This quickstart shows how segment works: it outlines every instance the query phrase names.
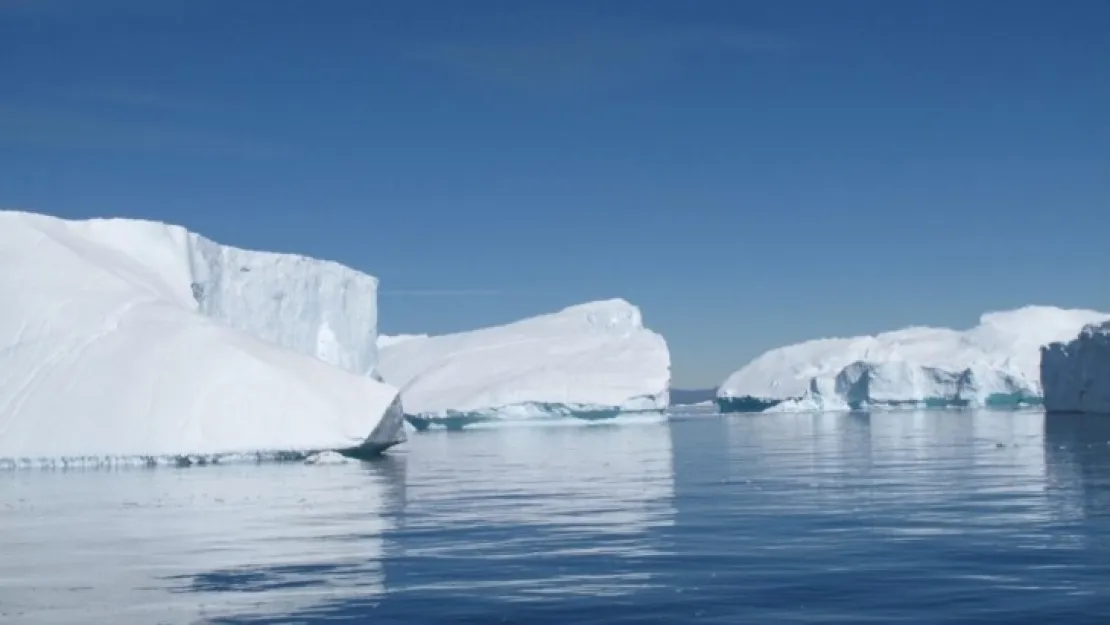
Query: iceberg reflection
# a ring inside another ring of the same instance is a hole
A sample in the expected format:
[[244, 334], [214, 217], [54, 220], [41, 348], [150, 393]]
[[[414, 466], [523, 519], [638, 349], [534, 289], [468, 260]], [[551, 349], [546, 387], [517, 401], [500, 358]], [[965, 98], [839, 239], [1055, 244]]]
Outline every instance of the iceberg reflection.
[[403, 524], [390, 535], [389, 586], [430, 596], [457, 595], [461, 601], [478, 588], [495, 588], [503, 601], [542, 599], [568, 595], [616, 596], [631, 593], [651, 583], [649, 571], [635, 562], [660, 552], [653, 529], [673, 523], [673, 476], [670, 431], [666, 423], [560, 428], [499, 428], [461, 433], [439, 432], [419, 437], [409, 463]]
[[1110, 418], [1104, 415], [1064, 414], [1053, 414], [1045, 416], [1043, 456], [1049, 470], [1049, 493], [1056, 505], [1072, 519], [1110, 516]]
[[382, 514], [395, 484], [403, 481], [404, 459], [384, 458], [373, 463], [326, 466], [278, 465], [211, 467], [172, 472], [158, 471], [19, 473], [4, 476], [5, 509], [0, 518], [0, 596], [2, 611], [26, 623], [185, 623], [224, 618], [259, 609], [278, 614], [301, 610], [327, 598], [379, 596], [383, 593], [382, 538], [391, 518]]
[[863, 513], [915, 503], [914, 514], [889, 520], [903, 532], [966, 532], [1018, 521], [1051, 520], [1058, 512], [1045, 495], [1047, 474], [1042, 446], [1043, 415], [1039, 412], [955, 411], [906, 411], [759, 415], [729, 418], [729, 436], [733, 451], [734, 479], [742, 479], [769, 493], [794, 493], [780, 504], [784, 513], [794, 508], [812, 506], [814, 497], [825, 501], [822, 505]]

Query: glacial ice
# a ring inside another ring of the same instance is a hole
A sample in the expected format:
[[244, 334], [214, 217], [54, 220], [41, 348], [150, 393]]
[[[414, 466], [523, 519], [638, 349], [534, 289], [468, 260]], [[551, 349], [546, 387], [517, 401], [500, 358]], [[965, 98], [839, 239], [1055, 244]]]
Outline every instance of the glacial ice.
[[191, 288], [200, 313], [267, 341], [309, 355], [349, 371], [363, 375], [371, 374], [377, 361], [377, 279], [335, 263], [293, 255], [242, 250], [218, 244], [189, 232], [185, 250], [191, 263]]
[[410, 334], [388, 335], [379, 334], [377, 340], [377, 346], [379, 350], [385, 347], [401, 343], [409, 340], [430, 338], [428, 334]]
[[433, 425], [457, 427], [494, 419], [528, 419], [550, 417], [574, 417], [582, 419], [607, 419], [626, 411], [660, 411], [667, 407], [670, 372], [670, 354], [662, 337], [644, 327], [639, 309], [624, 300], [596, 301], [501, 326], [439, 336], [411, 336], [401, 341], [387, 339], [380, 347], [379, 370], [386, 381], [399, 387], [410, 423], [421, 429]]
[[226, 248], [176, 226], [124, 219], [69, 221], [30, 213], [3, 211], [0, 222], [0, 398], [0, 465], [90, 465], [204, 461], [223, 455], [252, 457], [286, 451], [383, 448], [405, 439], [397, 389], [371, 379], [376, 363], [376, 279], [336, 264], [307, 258]]
[[1041, 348], [1040, 374], [1044, 392], [1044, 404], [1047, 412], [1065, 412], [1110, 414], [1110, 321], [1087, 325], [1071, 340], [1054, 342]]
[[1110, 318], [1107, 314], [1089, 310], [1070, 310], [1044, 306], [1029, 306], [1020, 309], [983, 314], [978, 326], [962, 331], [943, 328], [915, 327], [869, 336], [815, 340], [771, 350], [729, 376], [718, 390], [718, 404], [722, 411], [738, 412], [846, 410], [867, 407], [1013, 406], [1040, 403], [1043, 396], [1039, 372], [1039, 350], [1042, 345], [1074, 336], [1084, 325]]

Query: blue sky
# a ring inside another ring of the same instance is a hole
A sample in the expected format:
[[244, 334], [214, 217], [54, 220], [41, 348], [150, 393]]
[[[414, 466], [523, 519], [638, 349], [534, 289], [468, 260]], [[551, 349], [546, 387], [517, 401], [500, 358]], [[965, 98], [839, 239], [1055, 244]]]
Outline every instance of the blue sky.
[[648, 324], [668, 337], [678, 386], [712, 385], [766, 348], [819, 336], [867, 333], [916, 323], [970, 326], [982, 311], [1038, 303], [1110, 309], [1110, 2], [862, 1], [428, 1], [0, 0], [0, 205], [74, 217], [122, 215], [180, 223], [225, 243], [332, 258], [381, 277], [381, 329], [386, 332], [446, 332], [502, 322], [592, 299], [622, 296], [641, 306]]

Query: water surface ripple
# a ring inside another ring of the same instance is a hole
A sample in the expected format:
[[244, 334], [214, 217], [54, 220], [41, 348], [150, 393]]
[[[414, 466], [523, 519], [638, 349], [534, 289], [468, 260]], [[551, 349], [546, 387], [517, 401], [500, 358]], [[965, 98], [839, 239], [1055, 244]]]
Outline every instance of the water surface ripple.
[[667, 423], [504, 428], [415, 434], [403, 449], [377, 462], [322, 466], [283, 464], [84, 471], [16, 471], [0, 474], [0, 623], [309, 623], [337, 621], [379, 623], [782, 623], [787, 624], [1110, 623], [1110, 418], [1003, 412], [941, 411], [800, 415], [676, 415]]

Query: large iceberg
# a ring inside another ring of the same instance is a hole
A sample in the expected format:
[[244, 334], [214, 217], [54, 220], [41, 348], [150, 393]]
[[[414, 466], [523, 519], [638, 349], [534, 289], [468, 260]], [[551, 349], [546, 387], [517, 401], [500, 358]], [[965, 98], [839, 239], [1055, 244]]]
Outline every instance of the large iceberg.
[[436, 424], [454, 428], [485, 420], [563, 416], [600, 419], [631, 411], [657, 411], [667, 408], [671, 358], [663, 337], [645, 328], [638, 308], [619, 298], [573, 306], [560, 311], [504, 325], [448, 335], [387, 338], [380, 345], [379, 371], [387, 382], [400, 387], [408, 420], [420, 429]]
[[1044, 404], [1047, 412], [1069, 412], [1110, 414], [1110, 321], [1084, 327], [1078, 336], [1066, 342], [1054, 342], [1041, 348], [1040, 376], [1044, 391]]
[[983, 314], [978, 326], [962, 331], [944, 328], [913, 327], [871, 336], [814, 340], [769, 351], [728, 377], [718, 391], [718, 405], [724, 412], [845, 410], [879, 406], [1011, 406], [1040, 403], [1043, 396], [1039, 372], [1039, 350], [1042, 345], [1074, 336], [1083, 325], [1108, 319], [1110, 315], [1090, 310], [1069, 310], [1044, 306], [1031, 306], [1013, 310]]
[[337, 264], [288, 255], [246, 251], [218, 245], [182, 228], [153, 222], [117, 219], [74, 221], [21, 212], [0, 212], [0, 421], [0, 457], [4, 463], [153, 461], [166, 457], [332, 449], [381, 449], [404, 440], [403, 422], [397, 389], [373, 379], [376, 362], [376, 279]]

